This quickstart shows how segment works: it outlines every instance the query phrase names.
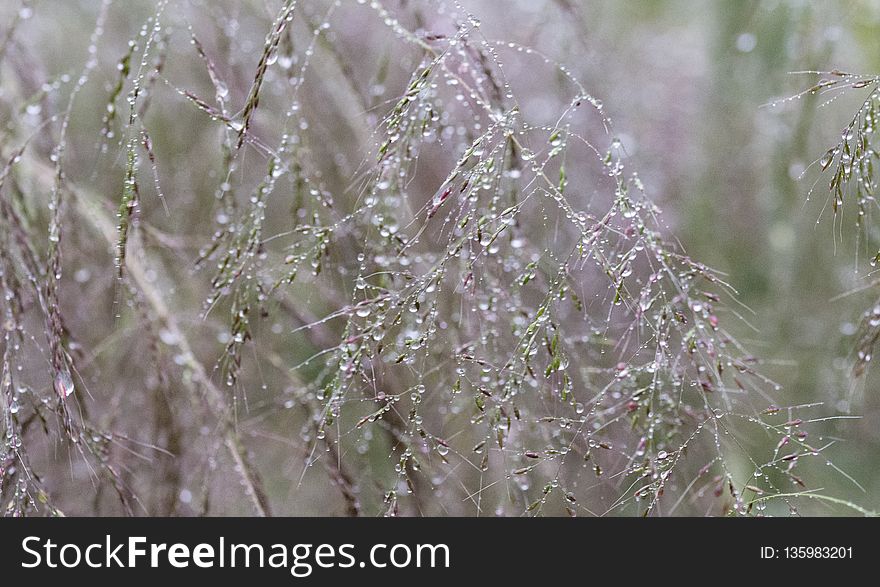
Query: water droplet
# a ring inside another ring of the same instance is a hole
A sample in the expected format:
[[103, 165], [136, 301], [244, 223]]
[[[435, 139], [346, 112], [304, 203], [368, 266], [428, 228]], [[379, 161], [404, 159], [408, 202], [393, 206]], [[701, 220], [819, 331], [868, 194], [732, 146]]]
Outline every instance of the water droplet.
[[68, 398], [75, 390], [74, 383], [69, 373], [65, 368], [61, 370], [59, 370], [54, 381], [54, 387], [57, 394], [62, 398]]

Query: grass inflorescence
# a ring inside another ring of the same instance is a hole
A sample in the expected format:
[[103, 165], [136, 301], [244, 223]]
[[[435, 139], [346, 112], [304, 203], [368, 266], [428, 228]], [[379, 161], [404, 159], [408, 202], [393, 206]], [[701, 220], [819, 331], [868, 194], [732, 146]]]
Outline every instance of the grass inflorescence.
[[[268, 7], [242, 3], [136, 2], [145, 19], [121, 40], [104, 32], [113, 23], [126, 27], [125, 7], [106, 1], [98, 9], [84, 69], [47, 89], [40, 121], [23, 118], [4, 127], [0, 192], [0, 278], [3, 328], [1, 392], [4, 437], [0, 459], [0, 504], [12, 515], [93, 512], [178, 514], [304, 512], [310, 499], [322, 499], [321, 511], [352, 515], [594, 515], [759, 514], [768, 510], [797, 512], [802, 502], [846, 503], [816, 492], [801, 463], [825, 460], [831, 442], [811, 433], [822, 406], [781, 402], [782, 391], [734, 334], [740, 309], [733, 284], [678, 245], [626, 151], [607, 108], [569, 68], [529, 46], [484, 35], [482, 22], [457, 2], [332, 2], [287, 0]], [[858, 202], [873, 196], [870, 138], [876, 113], [876, 79], [839, 74], [817, 89], [873, 87], [869, 100], [821, 166], [831, 171], [835, 211], [850, 179], [856, 176]], [[26, 83], [9, 84], [0, 98], [4, 114], [31, 100]], [[367, 41], [336, 30], [356, 18], [371, 34]], [[548, 89], [537, 107], [528, 84], [538, 78]], [[19, 67], [0, 62], [4, 79], [25, 75]], [[381, 57], [361, 59], [362, 42]], [[116, 114], [124, 95], [128, 115]]]

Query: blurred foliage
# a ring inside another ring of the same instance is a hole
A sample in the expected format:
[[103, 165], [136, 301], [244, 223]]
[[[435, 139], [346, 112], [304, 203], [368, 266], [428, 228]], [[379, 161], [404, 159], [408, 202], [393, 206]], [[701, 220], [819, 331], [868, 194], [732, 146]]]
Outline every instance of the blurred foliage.
[[818, 162], [865, 99], [855, 92], [802, 94], [824, 71], [880, 72], [880, 5], [870, 0], [829, 3], [782, 0], [632, 2], [557, 0], [215, 2], [192, 0], [110, 2], [25, 0], [0, 5], [0, 266], [5, 302], [2, 393], [5, 437], [0, 502], [10, 514], [234, 514], [581, 515], [758, 514], [845, 515], [880, 510], [880, 410], [876, 373], [853, 374], [861, 315], [875, 300], [872, 267], [880, 236], [870, 221], [855, 227], [851, 202], [835, 215]]

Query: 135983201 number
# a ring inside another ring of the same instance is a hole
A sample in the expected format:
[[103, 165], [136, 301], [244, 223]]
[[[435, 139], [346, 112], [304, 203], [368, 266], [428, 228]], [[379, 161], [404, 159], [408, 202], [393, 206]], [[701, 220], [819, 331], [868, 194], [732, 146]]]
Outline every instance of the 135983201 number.
[[852, 547], [838, 546], [788, 546], [781, 549], [780, 555], [787, 559], [853, 559], [853, 551]]
[[762, 546], [760, 550], [760, 557], [763, 559], [787, 559], [791, 560], [804, 559], [853, 559], [853, 547], [849, 546], [788, 546], [782, 547]]

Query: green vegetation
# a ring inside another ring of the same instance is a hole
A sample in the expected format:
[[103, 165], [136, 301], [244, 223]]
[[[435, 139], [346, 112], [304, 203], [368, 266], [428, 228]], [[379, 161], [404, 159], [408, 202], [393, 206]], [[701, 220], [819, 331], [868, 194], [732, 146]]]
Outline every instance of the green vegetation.
[[[530, 2], [361, 0], [63, 2], [23, 0], [0, 8], [0, 353], [0, 505], [8, 515], [106, 514], [155, 515], [872, 515], [880, 506], [876, 396], [869, 364], [880, 332], [880, 305], [872, 304], [856, 327], [880, 252], [874, 213], [878, 77], [834, 70], [834, 58], [869, 70], [880, 14], [866, 1], [834, 14], [793, 2], [714, 3], [699, 17], [682, 2], [620, 3]], [[854, 97], [861, 101], [836, 146], [823, 146]]]

